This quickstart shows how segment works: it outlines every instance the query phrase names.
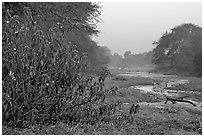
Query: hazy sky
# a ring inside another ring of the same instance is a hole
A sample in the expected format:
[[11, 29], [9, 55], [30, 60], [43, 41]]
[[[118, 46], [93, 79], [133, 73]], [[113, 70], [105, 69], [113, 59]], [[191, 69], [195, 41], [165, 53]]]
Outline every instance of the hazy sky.
[[128, 3], [122, 2], [104, 2], [100, 4], [102, 6], [102, 13], [101, 17], [104, 22], [97, 24], [98, 28], [101, 32], [97, 38], [94, 37], [93, 39], [98, 42], [100, 46], [106, 46], [110, 49], [112, 53], [118, 53], [123, 55], [125, 51], [129, 50], [133, 53], [141, 53], [152, 50], [153, 46], [152, 47], [152, 42], [158, 40], [165, 31], [169, 30], [175, 26], [186, 22], [190, 22], [200, 26], [202, 26], [202, 3], [194, 2], [167, 2], [163, 3], [159, 2], [151, 2], [153, 3], [147, 2], [143, 3], [139, 2], [126, 2]]

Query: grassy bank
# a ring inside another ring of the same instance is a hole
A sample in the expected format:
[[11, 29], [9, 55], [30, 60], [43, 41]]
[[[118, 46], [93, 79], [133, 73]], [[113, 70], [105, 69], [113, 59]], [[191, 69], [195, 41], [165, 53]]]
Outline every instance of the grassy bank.
[[169, 75], [177, 75], [181, 77], [185, 76], [190, 77], [198, 77], [200, 76], [200, 78], [203, 76], [196, 74], [198, 73], [194, 72], [194, 70], [189, 71], [188, 68], [184, 68], [180, 69], [178, 68], [174, 68], [167, 66], [169, 67], [155, 67], [154, 69], [150, 70], [149, 71], [149, 72], [154, 73], [164, 74]]
[[134, 77], [124, 76], [114, 75], [114, 77], [110, 78], [110, 77], [106, 79], [105, 84], [106, 88], [108, 88], [115, 85], [116, 86], [120, 88], [125, 88], [136, 85], [151, 85], [153, 81], [154, 80], [149, 78], [137, 77], [138, 78]]
[[191, 91], [198, 92], [202, 92], [202, 78], [190, 77], [183, 77], [180, 79], [188, 79], [189, 81], [189, 83], [185, 84], [179, 85], [175, 87], [169, 88], [171, 89], [180, 90]]

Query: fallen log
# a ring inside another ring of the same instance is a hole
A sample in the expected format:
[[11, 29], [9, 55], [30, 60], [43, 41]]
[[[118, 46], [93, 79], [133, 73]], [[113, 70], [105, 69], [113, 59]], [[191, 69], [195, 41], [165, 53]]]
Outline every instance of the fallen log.
[[170, 101], [174, 104], [177, 102], [175, 101], [180, 102], [184, 102], [192, 104], [193, 106], [197, 106], [192, 102], [187, 100], [183, 100], [184, 97], [177, 98], [173, 98], [165, 96], [166, 98], [165, 104], [167, 104], [168, 101]]

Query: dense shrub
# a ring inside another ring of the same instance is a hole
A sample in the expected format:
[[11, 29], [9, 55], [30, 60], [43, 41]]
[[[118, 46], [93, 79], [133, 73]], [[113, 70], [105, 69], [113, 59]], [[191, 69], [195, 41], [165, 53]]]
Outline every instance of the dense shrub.
[[86, 65], [84, 64], [86, 56], [79, 56], [73, 45], [61, 45], [53, 35], [58, 35], [59, 28], [56, 27], [51, 33], [45, 36], [39, 27], [38, 22], [33, 23], [31, 17], [29, 10], [25, 8], [24, 10], [26, 17], [23, 21], [17, 16], [11, 16], [9, 12], [6, 14], [7, 18], [3, 23], [3, 43], [2, 47], [3, 53], [3, 71], [5, 72], [3, 78], [3, 122], [10, 123], [13, 125], [26, 125], [28, 124], [23, 122], [29, 122], [37, 120], [42, 122], [48, 119], [55, 118], [67, 108], [63, 108], [63, 104], [67, 104], [70, 97], [75, 91], [76, 84], [81, 82], [79, 73]]
[[25, 16], [23, 19], [16, 15], [12, 16], [7, 10], [5, 14], [4, 12], [3, 29], [2, 49], [3, 75], [2, 106], [3, 124], [8, 126], [19, 127], [26, 127], [35, 124], [46, 125], [51, 124], [55, 124], [58, 122], [65, 122], [71, 124], [75, 124], [79, 122], [84, 122], [90, 124], [94, 124], [98, 122], [103, 122], [108, 117], [110, 119], [113, 115], [118, 104], [104, 104], [105, 97], [104, 90], [104, 82], [108, 69], [102, 69], [103, 72], [98, 74], [104, 79], [94, 83], [92, 77], [83, 73], [87, 66], [86, 53], [79, 54], [77, 50], [77, 46], [72, 44], [64, 45], [59, 42], [63, 35], [60, 35], [60, 27], [56, 26], [48, 31], [45, 35], [40, 26], [41, 21], [40, 17], [35, 23], [28, 7], [23, 9]]

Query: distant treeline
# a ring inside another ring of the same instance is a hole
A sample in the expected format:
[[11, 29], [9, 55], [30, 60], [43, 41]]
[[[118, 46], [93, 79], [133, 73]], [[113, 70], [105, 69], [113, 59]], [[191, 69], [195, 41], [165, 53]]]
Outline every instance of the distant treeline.
[[173, 28], [168, 32], [167, 31], [160, 37], [158, 41], [153, 42], [154, 49], [151, 51], [139, 54], [132, 54], [131, 51], [126, 51], [124, 54], [124, 58], [123, 56], [116, 53], [110, 56], [110, 61], [109, 66], [116, 67], [126, 68], [126, 67], [130, 68], [135, 67], [143, 67], [147, 65], [154, 65], [155, 67], [154, 72], [160, 72], [190, 76], [194, 76], [201, 77], [202, 75], [202, 28], [196, 25], [189, 23], [185, 23], [187, 24], [182, 24]]
[[144, 67], [144, 66], [152, 64], [151, 62], [152, 58], [152, 51], [139, 54], [132, 54], [131, 51], [127, 51], [124, 53], [124, 57], [121, 57], [123, 56], [116, 53], [112, 54], [110, 58], [111, 62], [108, 64], [113, 67], [129, 68], [140, 67]]

